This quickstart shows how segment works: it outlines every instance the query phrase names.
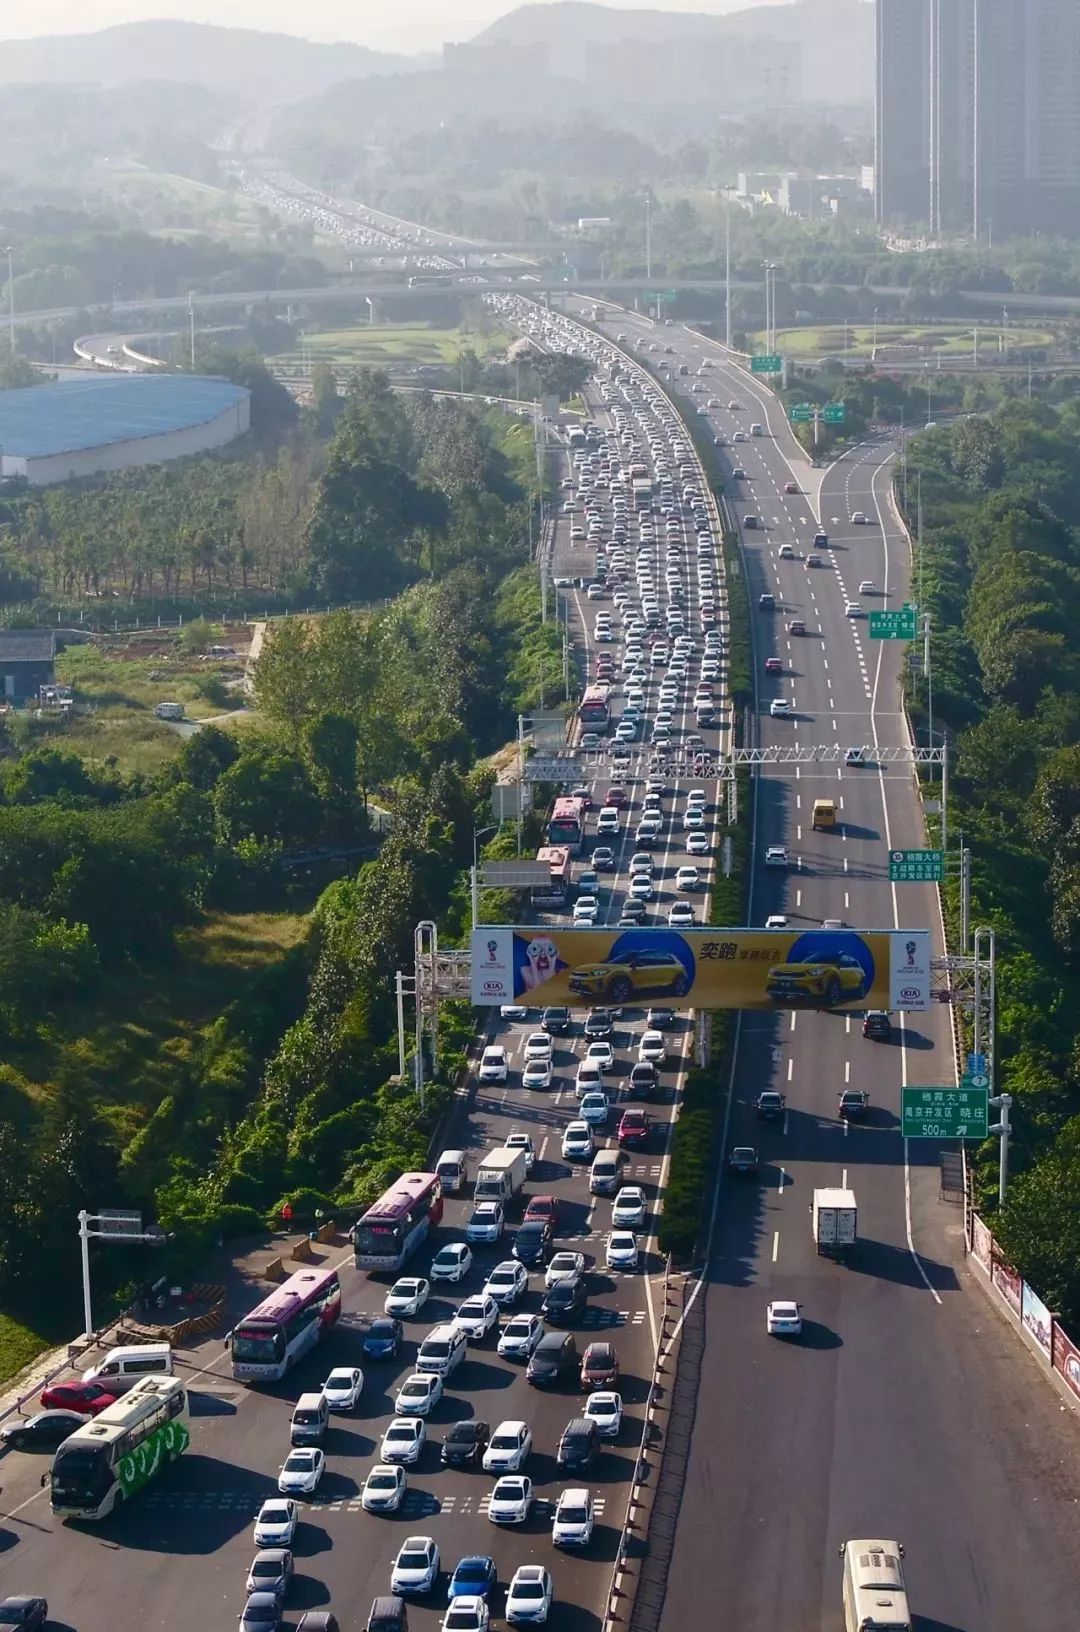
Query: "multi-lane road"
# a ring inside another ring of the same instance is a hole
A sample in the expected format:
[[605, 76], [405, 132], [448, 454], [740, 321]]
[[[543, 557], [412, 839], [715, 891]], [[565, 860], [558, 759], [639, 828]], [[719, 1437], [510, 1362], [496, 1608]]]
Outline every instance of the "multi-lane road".
[[[500, 1244], [477, 1248], [474, 1267], [461, 1286], [436, 1293], [418, 1318], [407, 1322], [407, 1342], [400, 1363], [365, 1362], [359, 1351], [366, 1319], [379, 1313], [391, 1278], [356, 1272], [348, 1251], [326, 1255], [339, 1259], [345, 1312], [335, 1331], [278, 1386], [248, 1389], [231, 1381], [227, 1352], [215, 1345], [179, 1356], [179, 1370], [192, 1384], [193, 1442], [189, 1452], [102, 1525], [64, 1524], [53, 1517], [38, 1481], [46, 1459], [17, 1451], [5, 1455], [2, 1473], [0, 1591], [45, 1591], [58, 1624], [126, 1632], [226, 1624], [241, 1610], [255, 1512], [270, 1493], [287, 1450], [290, 1407], [301, 1392], [319, 1385], [334, 1365], [361, 1364], [367, 1381], [355, 1416], [335, 1419], [325, 1442], [329, 1468], [318, 1497], [306, 1508], [296, 1541], [296, 1579], [286, 1607], [289, 1625], [306, 1609], [332, 1606], [345, 1629], [362, 1626], [373, 1597], [388, 1592], [392, 1562], [406, 1535], [432, 1534], [448, 1569], [468, 1553], [491, 1552], [500, 1570], [495, 1614], [514, 1569], [524, 1562], [544, 1562], [554, 1575], [558, 1627], [595, 1628], [603, 1619], [645, 1413], [663, 1297], [663, 1266], [656, 1249], [655, 1227], [679, 1079], [693, 1039], [688, 1016], [675, 1017], [666, 1031], [668, 1054], [651, 1112], [655, 1127], [647, 1148], [629, 1151], [623, 1182], [644, 1188], [650, 1208], [638, 1271], [608, 1271], [604, 1263], [612, 1200], [589, 1194], [588, 1163], [563, 1160], [561, 1134], [575, 1112], [574, 1072], [587, 1047], [579, 1015], [568, 1034], [555, 1037], [552, 1086], [528, 1091], [521, 1082], [526, 1039], [541, 1019], [537, 1010], [522, 1020], [493, 1015], [483, 1041], [505, 1046], [510, 1068], [506, 1083], [470, 1082], [457, 1104], [443, 1143], [467, 1150], [471, 1164], [513, 1132], [529, 1132], [537, 1160], [526, 1193], [557, 1197], [560, 1215], [554, 1247], [586, 1254], [590, 1305], [574, 1330], [579, 1349], [602, 1337], [616, 1344], [625, 1414], [619, 1438], [605, 1447], [588, 1477], [598, 1519], [593, 1542], [580, 1556], [557, 1553], [551, 1543], [552, 1509], [561, 1487], [582, 1482], [561, 1474], [554, 1457], [561, 1431], [585, 1404], [576, 1385], [549, 1393], [527, 1385], [523, 1366], [498, 1358], [492, 1342], [473, 1348], [432, 1413], [429, 1438], [399, 1517], [381, 1518], [362, 1512], [359, 1495], [420, 1339], [509, 1255], [512, 1230]], [[438, 1449], [450, 1423], [465, 1417], [530, 1423], [535, 1448], [527, 1468], [539, 1498], [533, 1517], [519, 1530], [501, 1530], [485, 1516], [493, 1475], [441, 1468]], [[616, 417], [628, 426], [633, 457], [652, 463], [653, 449], [682, 435], [642, 374], [634, 391], [599, 381], [590, 395], [607, 435], [605, 454], [615, 468], [632, 451], [613, 434]], [[560, 516], [553, 549], [556, 576], [570, 575], [595, 554], [569, 536], [588, 503], [601, 510], [604, 542], [613, 532], [612, 499], [587, 496], [592, 478], [566, 461], [560, 469], [572, 484], [572, 511]], [[667, 837], [656, 849], [655, 894], [648, 913], [660, 920], [675, 900], [674, 867], [688, 861], [675, 786], [665, 798]], [[644, 788], [629, 785], [630, 800], [599, 895], [602, 921], [616, 922], [628, 896], [631, 825]], [[615, 1019], [610, 1087], [614, 1111], [597, 1144], [613, 1143], [624, 1081], [635, 1061], [646, 1014], [635, 1008]], [[689, 571], [689, 508], [679, 500], [679, 550], [660, 523], [640, 555], [650, 560], [655, 581], [674, 582], [661, 562], [682, 553], [686, 618], [697, 616], [701, 594]], [[620, 656], [623, 639], [594, 641], [595, 604], [576, 592], [568, 597], [576, 661], [589, 673], [599, 646]], [[459, 1236], [471, 1208], [467, 1199], [453, 1197], [437, 1242]], [[434, 1628], [445, 1602], [445, 1574], [438, 1594], [413, 1610], [414, 1626]], [[544, 1279], [535, 1271], [520, 1310], [539, 1309]], [[597, 836], [595, 806], [577, 872], [586, 867]], [[674, 713], [679, 731], [689, 723], [688, 685]], [[422, 1273], [433, 1249], [426, 1247], [408, 1269]], [[573, 336], [552, 330], [550, 344], [569, 343]]]
[[[1079, 1550], [1073, 1515], [1080, 1488], [1077, 1427], [964, 1273], [960, 1212], [939, 1198], [937, 1149], [906, 1148], [898, 1130], [900, 1086], [951, 1083], [954, 1066], [948, 1011], [939, 1009], [898, 1026], [888, 1044], [863, 1039], [858, 1020], [823, 1012], [741, 1017], [726, 1142], [756, 1144], [763, 1164], [758, 1182], [722, 1182], [704, 1281], [706, 1348], [662, 1624], [689, 1625], [711, 1612], [748, 1632], [842, 1626], [837, 1547], [850, 1536], [885, 1536], [906, 1542], [910, 1599], [920, 1626], [967, 1632], [1048, 1632], [1074, 1620]], [[872, 441], [819, 472], [802, 455], [775, 399], [711, 344], [682, 327], [654, 326], [621, 312], [604, 323], [669, 371], [688, 404], [721, 403], [702, 417], [722, 441], [750, 591], [758, 704], [752, 729], [760, 744], [900, 746], [908, 740], [899, 700], [900, 644], [869, 641], [865, 612], [909, 598], [909, 549], [889, 504], [891, 446]], [[864, 766], [767, 766], [757, 783], [751, 922], [781, 912], [797, 927], [836, 917], [855, 927], [930, 927], [940, 951], [938, 904], [929, 886], [889, 884], [887, 851], [924, 843], [918, 797], [909, 768], [875, 766], [872, 752]], [[860, 1246], [848, 1268], [816, 1256], [806, 1209], [814, 1186], [844, 1183], [858, 1196]], [[799, 1299], [808, 1324], [801, 1342], [792, 1346], [765, 1337], [765, 1304], [774, 1297]], [[837, 1096], [847, 1086], [869, 1090], [872, 1109], [866, 1124], [840, 1122]], [[752, 1101], [766, 1087], [786, 1093], [788, 1114], [782, 1125], [758, 1123]], [[840, 803], [840, 831], [813, 832], [809, 819], [813, 798], [829, 794]], [[761, 866], [765, 845], [785, 844], [792, 864], [786, 873]], [[769, 716], [774, 696], [793, 700], [791, 719]], [[765, 675], [765, 658], [779, 656], [783, 673]], [[755, 420], [766, 434], [733, 442]], [[762, 592], [775, 596], [775, 612], [757, 610]], [[830, 545], [814, 552], [813, 537], [823, 526]], [[792, 618], [805, 623], [804, 636], [786, 632]]]

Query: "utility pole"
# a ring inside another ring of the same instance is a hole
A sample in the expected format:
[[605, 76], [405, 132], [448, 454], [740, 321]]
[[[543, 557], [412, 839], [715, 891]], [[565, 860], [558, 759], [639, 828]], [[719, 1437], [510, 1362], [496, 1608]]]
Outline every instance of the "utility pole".
[[645, 193], [645, 238], [646, 260], [646, 278], [651, 281], [652, 275], [651, 221], [651, 194]]
[[731, 204], [730, 195], [725, 198], [725, 344], [730, 351], [732, 343], [731, 280]]
[[1000, 1121], [988, 1127], [988, 1135], [999, 1137], [999, 1188], [998, 1197], [999, 1207], [1004, 1205], [1008, 1180], [1009, 1158], [1009, 1141], [1011, 1134], [1010, 1112], [1013, 1098], [1009, 1093], [989, 1097], [989, 1105], [1001, 1111]]
[[193, 374], [196, 369], [196, 342], [195, 319], [193, 300], [193, 291], [189, 291], [188, 299], [189, 309], [190, 337], [190, 366]]

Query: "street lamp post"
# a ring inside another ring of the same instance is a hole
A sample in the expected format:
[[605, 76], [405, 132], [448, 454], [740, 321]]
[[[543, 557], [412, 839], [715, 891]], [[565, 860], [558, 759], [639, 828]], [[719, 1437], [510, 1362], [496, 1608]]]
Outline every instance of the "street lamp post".
[[652, 277], [651, 219], [651, 194], [645, 193], [645, 239], [646, 261], [646, 276], [649, 281]]
[[873, 315], [872, 342], [872, 361], [876, 360], [877, 339], [877, 335], [879, 308], [873, 308]]
[[195, 319], [193, 300], [193, 291], [189, 291], [188, 297], [190, 336], [190, 366], [193, 374], [196, 368], [196, 352]]
[[473, 858], [471, 875], [472, 928], [476, 928], [479, 922], [479, 881], [478, 846], [481, 839], [499, 830], [500, 824], [495, 824], [486, 828], [473, 831]]
[[8, 297], [9, 319], [9, 345], [12, 358], [14, 359], [16, 350], [15, 337], [15, 308], [13, 266], [13, 246], [9, 244], [6, 248], [6, 252], [8, 263]]

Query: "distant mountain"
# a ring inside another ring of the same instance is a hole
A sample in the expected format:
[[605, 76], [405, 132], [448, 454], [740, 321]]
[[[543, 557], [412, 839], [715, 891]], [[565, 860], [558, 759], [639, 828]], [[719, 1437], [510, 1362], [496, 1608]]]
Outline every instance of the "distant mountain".
[[175, 21], [152, 21], [121, 25], [82, 35], [61, 35], [0, 42], [0, 83], [73, 83], [114, 85], [143, 80], [167, 80], [205, 87], [260, 104], [317, 93], [340, 81], [413, 71], [426, 65], [423, 59], [381, 53], [350, 43], [322, 44], [285, 35]]
[[510, 12], [474, 38], [476, 43], [497, 43], [544, 48], [552, 74], [581, 78], [589, 47], [634, 41], [681, 44], [691, 51], [695, 41], [722, 41], [733, 37], [771, 39], [802, 47], [804, 98], [814, 102], [851, 103], [872, 100], [874, 81], [874, 0], [797, 0], [788, 4], [763, 5], [717, 14], [622, 9], [574, 0], [556, 4], [527, 4]]

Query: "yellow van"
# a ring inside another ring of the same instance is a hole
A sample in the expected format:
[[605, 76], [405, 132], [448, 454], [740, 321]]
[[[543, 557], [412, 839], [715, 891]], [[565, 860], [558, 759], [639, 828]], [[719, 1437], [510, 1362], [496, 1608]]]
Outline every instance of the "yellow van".
[[830, 798], [819, 798], [814, 801], [812, 813], [812, 829], [834, 829], [837, 825], [838, 816], [836, 802]]

